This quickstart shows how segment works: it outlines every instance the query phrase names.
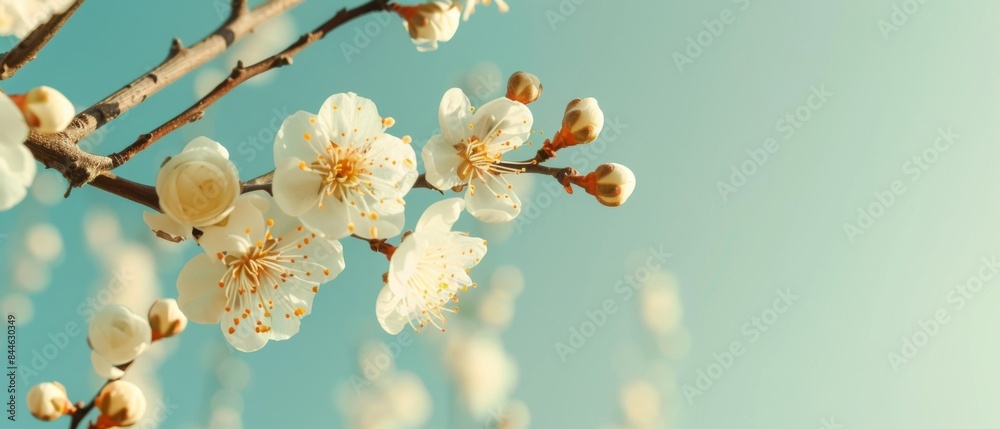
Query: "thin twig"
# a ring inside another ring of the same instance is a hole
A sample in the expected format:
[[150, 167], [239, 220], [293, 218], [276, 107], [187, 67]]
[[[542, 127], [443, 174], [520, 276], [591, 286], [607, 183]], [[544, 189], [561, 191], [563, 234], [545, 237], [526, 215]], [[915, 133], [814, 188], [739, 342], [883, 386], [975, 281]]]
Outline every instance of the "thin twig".
[[52, 16], [47, 22], [37, 27], [0, 59], [0, 80], [9, 79], [24, 66], [34, 59], [44, 46], [49, 42], [76, 11], [83, 4], [84, 0], [75, 0], [66, 11]]
[[[312, 31], [303, 35], [299, 39], [284, 50], [251, 66], [244, 66], [242, 62], [238, 63], [227, 78], [191, 107], [150, 132], [142, 135], [134, 142], [124, 149], [108, 156], [112, 159], [112, 168], [118, 167], [165, 136], [189, 123], [199, 120], [204, 116], [206, 109], [244, 82], [268, 71], [292, 64], [293, 57], [310, 45], [323, 38], [333, 30], [354, 19], [369, 13], [390, 9], [387, 0], [373, 0], [352, 9], [342, 9], [333, 17]], [[235, 9], [237, 1], [233, 1]]]

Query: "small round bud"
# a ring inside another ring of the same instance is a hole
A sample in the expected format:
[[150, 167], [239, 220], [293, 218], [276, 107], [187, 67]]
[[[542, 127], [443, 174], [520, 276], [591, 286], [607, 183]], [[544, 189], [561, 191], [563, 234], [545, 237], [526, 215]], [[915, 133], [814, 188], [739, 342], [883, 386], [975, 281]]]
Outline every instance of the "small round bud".
[[100, 354], [112, 365], [121, 365], [132, 361], [145, 351], [150, 344], [152, 335], [149, 323], [146, 319], [137, 315], [127, 307], [120, 305], [107, 305], [91, 321], [88, 331], [88, 342], [92, 350]]
[[101, 418], [109, 421], [116, 426], [124, 427], [135, 425], [144, 415], [147, 405], [143, 392], [133, 383], [119, 380], [108, 383], [100, 392], [95, 399], [95, 405], [101, 412]]
[[538, 77], [530, 73], [520, 71], [511, 75], [508, 82], [506, 97], [511, 100], [520, 102], [524, 104], [529, 104], [537, 100], [542, 94], [543, 87]]
[[583, 99], [575, 99], [568, 104], [563, 120], [560, 136], [565, 141], [563, 146], [570, 146], [589, 143], [595, 141], [598, 137], [604, 126], [604, 115], [598, 104], [597, 100], [593, 98], [587, 98]]
[[154, 340], [163, 338], [167, 338], [181, 333], [186, 327], [188, 319], [179, 308], [175, 299], [158, 300], [152, 305], [148, 314], [148, 318]]
[[623, 165], [614, 163], [603, 164], [595, 170], [594, 174], [596, 185], [595, 196], [604, 206], [617, 207], [624, 203], [628, 199], [635, 189], [636, 179], [632, 171]]
[[25, 96], [22, 110], [26, 120], [30, 127], [39, 132], [49, 134], [62, 132], [70, 123], [75, 115], [75, 107], [62, 93], [48, 86], [40, 86], [29, 91]]
[[48, 382], [38, 384], [30, 389], [27, 395], [27, 406], [32, 415], [38, 419], [45, 421], [52, 421], [66, 414], [74, 412], [75, 408], [69, 400], [64, 386], [57, 382]]

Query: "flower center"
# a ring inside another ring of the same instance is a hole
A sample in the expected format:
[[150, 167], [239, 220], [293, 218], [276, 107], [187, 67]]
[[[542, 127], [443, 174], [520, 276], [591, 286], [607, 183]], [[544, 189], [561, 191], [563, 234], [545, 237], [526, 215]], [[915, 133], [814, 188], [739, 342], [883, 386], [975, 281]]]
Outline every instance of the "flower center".
[[317, 159], [310, 166], [313, 171], [323, 176], [322, 185], [328, 195], [332, 195], [342, 202], [346, 196], [346, 192], [351, 189], [358, 190], [361, 185], [360, 176], [370, 174], [365, 167], [365, 157], [358, 147], [352, 144], [345, 147], [331, 142], [325, 149], [324, 153], [317, 155]]
[[493, 165], [501, 161], [502, 153], [490, 154], [487, 150], [487, 145], [476, 136], [471, 136], [467, 142], [463, 142], [455, 145], [455, 148], [463, 159], [458, 168], [457, 174], [460, 179], [466, 182], [473, 177], [483, 179], [485, 175], [493, 172]]

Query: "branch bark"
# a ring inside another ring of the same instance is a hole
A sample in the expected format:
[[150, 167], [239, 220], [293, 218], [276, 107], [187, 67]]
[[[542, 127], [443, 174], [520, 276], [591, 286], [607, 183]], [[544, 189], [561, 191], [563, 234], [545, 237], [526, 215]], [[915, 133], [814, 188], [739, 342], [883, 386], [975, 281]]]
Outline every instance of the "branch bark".
[[79, 8], [85, 0], [75, 0], [66, 11], [52, 16], [47, 22], [37, 27], [0, 59], [0, 80], [8, 79], [12, 77], [24, 66], [36, 58], [41, 49], [49, 42], [69, 19]]
[[[218, 85], [204, 97], [189, 108], [149, 133], [141, 135], [136, 141], [121, 151], [110, 155], [112, 162], [111, 168], [115, 168], [125, 163], [137, 154], [172, 132], [203, 117], [207, 108], [212, 105], [238, 86], [250, 79], [268, 71], [292, 64], [292, 58], [307, 47], [324, 37], [338, 27], [362, 15], [382, 10], [391, 10], [387, 0], [371, 0], [366, 3], [351, 9], [342, 9], [334, 16], [312, 31], [303, 35], [295, 42], [284, 50], [253, 65], [246, 67], [240, 61], [232, 71], [229, 77]], [[233, 3], [235, 12], [238, 0]]]

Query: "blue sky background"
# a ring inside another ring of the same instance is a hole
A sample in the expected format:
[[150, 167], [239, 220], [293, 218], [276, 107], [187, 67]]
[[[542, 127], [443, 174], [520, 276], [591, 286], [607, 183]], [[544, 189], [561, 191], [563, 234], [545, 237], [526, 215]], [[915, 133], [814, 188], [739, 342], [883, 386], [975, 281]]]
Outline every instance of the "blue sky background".
[[[395, 133], [412, 135], [417, 149], [437, 130], [436, 110], [442, 94], [471, 75], [499, 68], [502, 78], [519, 69], [536, 73], [546, 86], [542, 99], [532, 106], [536, 130], [554, 133], [569, 99], [596, 96], [610, 123], [602, 143], [561, 153], [554, 163], [586, 170], [611, 161], [631, 166], [640, 181], [633, 197], [620, 209], [605, 209], [586, 195], [547, 197], [541, 179], [521, 221], [507, 240], [493, 240], [487, 258], [474, 272], [485, 278], [499, 265], [517, 265], [527, 279], [514, 322], [503, 337], [521, 372], [515, 395], [531, 407], [533, 427], [604, 427], [619, 421], [618, 391], [624, 381], [655, 373], [676, 428], [803, 428], [834, 422], [845, 427], [985, 427], [1000, 419], [998, 396], [996, 279], [991, 279], [959, 309], [954, 293], [1000, 252], [996, 160], [1000, 153], [997, 3], [981, 0], [953, 3], [879, 0], [861, 3], [740, 0], [685, 1], [513, 0], [509, 15], [484, 7], [435, 53], [416, 53], [397, 19], [367, 17], [348, 25], [302, 53], [265, 85], [241, 87], [211, 108], [205, 119], [175, 132], [119, 170], [121, 176], [151, 184], [160, 162], [200, 134], [226, 144], [245, 179], [273, 169], [269, 145], [255, 153], [250, 137], [266, 135], [277, 111], [316, 110], [332, 93], [352, 91], [375, 101], [383, 115], [396, 118]], [[373, 309], [386, 261], [359, 242], [345, 242], [348, 269], [318, 297], [298, 336], [242, 358], [251, 370], [242, 419], [247, 428], [340, 426], [332, 398], [334, 387], [356, 373], [356, 348], [370, 338], [392, 341], [378, 326]], [[163, 59], [174, 36], [190, 44], [221, 22], [211, 1], [172, 1], [88, 2], [37, 60], [2, 88], [15, 93], [43, 83], [58, 88], [81, 107], [93, 104]], [[11, 277], [27, 225], [50, 221], [62, 232], [66, 253], [51, 269], [47, 289], [32, 296], [34, 319], [20, 328], [19, 351], [26, 361], [68, 323], [85, 323], [77, 308], [103, 280], [81, 230], [85, 214], [99, 208], [116, 213], [129, 240], [150, 244], [139, 206], [92, 189], [80, 189], [53, 208], [31, 200], [0, 216], [0, 254]], [[639, 320], [635, 301], [616, 291], [616, 284], [636, 275], [651, 247], [671, 253], [665, 266], [679, 281], [690, 350], [656, 370], [648, 359], [657, 350]], [[191, 325], [158, 370], [165, 395], [179, 406], [161, 427], [182, 428], [203, 421], [210, 409], [212, 366], [226, 356], [218, 327]], [[195, 102], [196, 72], [109, 125], [92, 149], [103, 155], [117, 150]], [[446, 427], [454, 420], [454, 391], [440, 363], [441, 334], [429, 333], [404, 350], [398, 365], [421, 376], [435, 400], [430, 427]], [[85, 335], [78, 335], [33, 379], [20, 385], [59, 379], [76, 397], [89, 396], [101, 383], [90, 372]], [[622, 308], [564, 362], [554, 348], [609, 298]], [[160, 296], [175, 297], [176, 272], [197, 247], [187, 243], [179, 252], [157, 250]], [[310, 29], [346, 2], [310, 1], [291, 12], [298, 33]], [[949, 318], [904, 365], [890, 360], [941, 310]], [[708, 385], [697, 380], [736, 341], [745, 352]], [[799, 297], [764, 330], [746, 327], [772, 309], [779, 290]], [[407, 198], [411, 223], [437, 194], [418, 190]], [[881, 213], [861, 234], [845, 231], [858, 223], [859, 211]], [[487, 237], [505, 235], [465, 219], [462, 226]], [[474, 81], [464, 87], [500, 97], [500, 88]], [[17, 427], [49, 427], [22, 412]], [[957, 133], [952, 144], [934, 146], [940, 132]], [[719, 32], [686, 53], [708, 26]], [[885, 205], [878, 198], [895, 187], [901, 190]], [[375, 33], [367, 44], [358, 35], [367, 27]], [[344, 42], [361, 52], [345, 56]], [[225, 70], [222, 59], [204, 69]], [[821, 104], [813, 93], [831, 92]], [[679, 68], [680, 53], [692, 60]]]

